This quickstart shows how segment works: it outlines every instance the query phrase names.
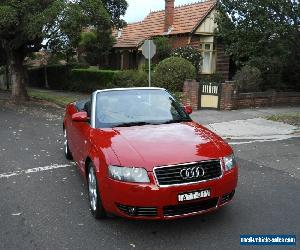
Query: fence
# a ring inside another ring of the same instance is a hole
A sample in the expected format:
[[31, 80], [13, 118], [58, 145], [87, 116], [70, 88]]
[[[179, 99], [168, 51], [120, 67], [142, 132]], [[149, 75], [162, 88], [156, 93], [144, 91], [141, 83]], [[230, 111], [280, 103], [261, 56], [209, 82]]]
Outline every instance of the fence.
[[[300, 92], [278, 92], [274, 91], [262, 92], [244, 93], [240, 93], [236, 90], [234, 82], [227, 82], [220, 84], [219, 89], [220, 93], [218, 95], [219, 100], [218, 101], [219, 105], [215, 109], [225, 110], [229, 110], [247, 108], [267, 107], [283, 105], [293, 106], [300, 105]], [[206, 108], [201, 101], [201, 90], [203, 89], [203, 85], [193, 80], [188, 80], [184, 82], [183, 97], [183, 103], [186, 105], [190, 105], [195, 110], [202, 109]]]

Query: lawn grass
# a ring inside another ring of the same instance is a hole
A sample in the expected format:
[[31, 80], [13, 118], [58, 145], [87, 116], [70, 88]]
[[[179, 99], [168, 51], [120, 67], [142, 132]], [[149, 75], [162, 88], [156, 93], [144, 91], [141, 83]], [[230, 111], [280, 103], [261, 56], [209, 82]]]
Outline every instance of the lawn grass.
[[268, 116], [267, 119], [269, 120], [283, 122], [292, 125], [296, 126], [300, 126], [300, 112], [294, 112], [292, 113], [280, 114]]
[[45, 100], [56, 104], [62, 107], [64, 107], [69, 103], [78, 100], [86, 99], [90, 96], [84, 94], [69, 92], [58, 91], [52, 90], [30, 88], [26, 91], [28, 91], [28, 95], [32, 98], [43, 100]]

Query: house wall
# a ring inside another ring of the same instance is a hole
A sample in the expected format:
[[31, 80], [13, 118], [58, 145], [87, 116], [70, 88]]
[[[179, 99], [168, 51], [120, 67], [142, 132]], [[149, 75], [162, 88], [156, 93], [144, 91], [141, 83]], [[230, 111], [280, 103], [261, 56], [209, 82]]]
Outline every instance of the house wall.
[[112, 69], [116, 70], [120, 69], [120, 65], [121, 65], [120, 61], [121, 59], [120, 52], [116, 50], [113, 50], [108, 57], [109, 63], [109, 68]]
[[140, 56], [138, 50], [136, 49], [114, 49], [111, 53], [108, 58], [109, 62], [109, 68], [113, 69], [120, 70], [136, 69], [139, 65], [140, 60]]
[[187, 33], [186, 35], [176, 36], [174, 36], [170, 37], [171, 43], [173, 48], [183, 47], [188, 45], [189, 43], [190, 36]]
[[121, 70], [125, 70], [129, 69], [129, 52], [128, 50], [124, 50], [123, 52], [122, 50], [121, 57]]
[[224, 45], [220, 42], [217, 41], [216, 44], [216, 54], [217, 52], [216, 61], [216, 74], [221, 75], [224, 81], [229, 80], [230, 62], [230, 57], [225, 54]]
[[195, 35], [191, 37], [189, 45], [195, 48], [199, 49], [200, 47], [200, 37], [199, 35]]
[[195, 34], [213, 34], [215, 30], [217, 27], [217, 23], [215, 22], [215, 18], [217, 11], [215, 10], [213, 10], [206, 18], [198, 28], [195, 32]]
[[[221, 42], [214, 38], [213, 41], [215, 45], [216, 51], [216, 68], [215, 73], [222, 76], [223, 80], [225, 81], [229, 80], [230, 61], [230, 57], [225, 54], [224, 46]], [[189, 45], [195, 48], [200, 48], [200, 42], [202, 42], [207, 39], [211, 36], [195, 35], [191, 38]]]
[[[209, 43], [215, 45], [214, 55], [215, 53], [215, 65], [212, 72], [222, 76], [224, 81], [229, 80], [230, 60], [229, 56], [225, 55], [224, 47], [221, 42], [216, 39], [212, 34], [208, 35], [201, 35], [197, 34], [192, 36], [189, 34], [185, 34], [181, 35], [171, 36], [169, 38], [171, 42], [173, 48], [183, 47], [189, 45], [195, 48], [200, 49], [200, 43]], [[139, 67], [144, 61], [138, 50], [130, 49], [121, 49], [119, 54], [115, 52], [115, 57], [111, 57], [111, 60], [119, 61], [119, 63], [115, 63], [114, 65], [116, 69], [135, 69]], [[201, 75], [210, 75], [212, 74], [203, 74]], [[115, 58], [119, 55], [119, 59]]]

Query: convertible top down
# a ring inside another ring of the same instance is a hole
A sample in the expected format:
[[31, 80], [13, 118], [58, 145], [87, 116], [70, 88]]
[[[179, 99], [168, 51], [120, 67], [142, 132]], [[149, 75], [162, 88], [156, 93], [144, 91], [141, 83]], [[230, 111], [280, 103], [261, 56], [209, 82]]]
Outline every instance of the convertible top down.
[[136, 219], [171, 219], [190, 216], [215, 210], [226, 204], [233, 198], [237, 184], [238, 174], [238, 169], [232, 149], [224, 140], [203, 126], [193, 121], [189, 115], [192, 111], [190, 107], [184, 107], [175, 100], [165, 89], [157, 88], [129, 88], [125, 89], [112, 89], [95, 91], [88, 100], [71, 103], [66, 107], [64, 122], [65, 148], [65, 154], [68, 159], [73, 158], [87, 182], [91, 212], [97, 219], [109, 214]]

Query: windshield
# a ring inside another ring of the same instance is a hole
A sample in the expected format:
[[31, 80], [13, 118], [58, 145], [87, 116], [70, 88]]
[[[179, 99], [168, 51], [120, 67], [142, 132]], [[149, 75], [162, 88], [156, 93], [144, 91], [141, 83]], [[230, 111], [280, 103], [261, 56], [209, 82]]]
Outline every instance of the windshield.
[[185, 112], [178, 102], [167, 92], [161, 89], [129, 89], [127, 90], [116, 90], [100, 92], [97, 94], [96, 103], [96, 127], [101, 128], [106, 128], [128, 126], [169, 123], [187, 121], [191, 121], [190, 117]]

